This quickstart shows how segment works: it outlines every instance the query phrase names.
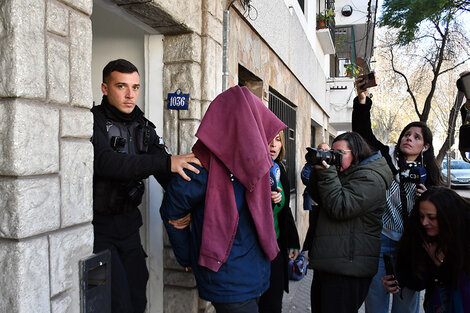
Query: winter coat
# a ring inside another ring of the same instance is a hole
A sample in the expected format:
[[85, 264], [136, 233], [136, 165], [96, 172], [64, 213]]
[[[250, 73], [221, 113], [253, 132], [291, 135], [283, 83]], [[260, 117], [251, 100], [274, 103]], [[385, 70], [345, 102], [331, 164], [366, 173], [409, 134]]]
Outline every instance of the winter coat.
[[311, 250], [309, 252], [310, 261], [314, 269], [335, 274], [362, 278], [373, 277], [377, 270], [381, 244], [382, 216], [385, 206], [385, 191], [390, 186], [393, 176], [384, 158], [378, 152], [357, 165], [352, 165], [342, 172], [337, 172], [334, 166], [326, 169], [312, 171], [307, 188], [314, 201], [318, 202], [321, 208], [319, 215]]
[[[233, 176], [232, 181], [238, 215], [237, 229], [227, 261], [223, 263], [217, 272], [211, 270], [198, 264], [199, 259], [205, 208], [205, 201], [208, 176], [208, 171], [195, 165], [200, 171], [199, 175], [189, 171], [185, 171], [192, 181], [186, 181], [179, 175], [173, 174], [164, 196], [160, 212], [177, 260], [180, 265], [191, 267], [195, 276], [200, 297], [211, 302], [222, 303], [240, 302], [259, 297], [269, 288], [270, 263], [260, 246], [252, 217], [245, 198], [245, 187]], [[175, 220], [185, 216], [191, 212], [191, 226], [183, 229], [177, 229], [170, 224], [168, 220]]]

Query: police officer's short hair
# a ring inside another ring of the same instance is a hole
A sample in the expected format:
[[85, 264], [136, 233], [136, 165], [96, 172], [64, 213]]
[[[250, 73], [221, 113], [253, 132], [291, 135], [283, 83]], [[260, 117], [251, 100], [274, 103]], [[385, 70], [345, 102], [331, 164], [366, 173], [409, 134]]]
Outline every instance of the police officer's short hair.
[[109, 76], [110, 76], [111, 72], [116, 71], [122, 73], [129, 73], [138, 72], [137, 68], [130, 62], [124, 59], [119, 59], [111, 61], [104, 67], [103, 72], [103, 81], [104, 83]]

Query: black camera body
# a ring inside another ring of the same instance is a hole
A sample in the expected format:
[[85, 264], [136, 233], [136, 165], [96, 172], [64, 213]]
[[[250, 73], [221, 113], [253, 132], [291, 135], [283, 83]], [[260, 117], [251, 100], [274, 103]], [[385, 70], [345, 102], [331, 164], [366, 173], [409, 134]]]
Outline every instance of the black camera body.
[[328, 151], [316, 149], [317, 148], [307, 147], [307, 153], [305, 157], [307, 164], [314, 165], [321, 165], [324, 160], [328, 165], [333, 165], [337, 167], [341, 167], [342, 157], [342, 152], [338, 150], [333, 149]]

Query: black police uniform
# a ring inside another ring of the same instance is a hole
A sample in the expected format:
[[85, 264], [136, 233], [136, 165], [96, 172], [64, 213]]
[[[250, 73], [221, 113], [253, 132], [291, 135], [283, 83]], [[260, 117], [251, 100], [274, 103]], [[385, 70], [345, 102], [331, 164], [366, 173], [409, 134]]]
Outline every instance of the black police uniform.
[[146, 305], [146, 286], [149, 276], [145, 260], [146, 255], [141, 244], [139, 229], [142, 224], [142, 217], [138, 207], [141, 202], [144, 191], [144, 184], [142, 180], [153, 174], [163, 187], [167, 185], [171, 170], [170, 155], [167, 151], [161, 139], [154, 130], [155, 126], [145, 118], [143, 112], [136, 106], [131, 114], [122, 113], [109, 103], [105, 95], [100, 106], [94, 106], [91, 110], [94, 116], [94, 128], [92, 140], [94, 148], [93, 206], [94, 248], [94, 253], [107, 249], [111, 249], [111, 272], [112, 312], [144, 312]]

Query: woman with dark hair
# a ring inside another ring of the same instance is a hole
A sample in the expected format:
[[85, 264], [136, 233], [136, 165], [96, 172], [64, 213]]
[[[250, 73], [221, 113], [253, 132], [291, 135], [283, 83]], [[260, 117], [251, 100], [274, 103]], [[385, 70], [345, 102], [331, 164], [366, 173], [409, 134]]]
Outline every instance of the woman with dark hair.
[[444, 187], [431, 187], [417, 200], [397, 249], [397, 262], [396, 266], [398, 282], [390, 275], [382, 278], [383, 287], [390, 293], [399, 294], [400, 288], [407, 287], [418, 290], [426, 289], [424, 307], [425, 313], [466, 313], [470, 312], [470, 203], [459, 196], [456, 192]]
[[339, 135], [333, 142], [332, 147], [340, 162], [331, 167], [324, 161], [319, 165], [315, 165], [310, 177], [307, 189], [313, 200], [319, 204], [319, 216], [309, 253], [310, 263], [314, 270], [311, 293], [311, 304], [312, 312], [330, 313], [348, 313], [357, 312], [366, 297], [372, 277], [376, 272], [380, 250], [380, 234], [382, 227], [381, 217], [385, 206], [385, 190], [390, 187], [393, 176], [384, 158], [378, 153], [373, 153], [358, 133], [349, 132]]
[[[390, 295], [381, 288], [381, 279], [385, 274], [383, 254], [393, 254], [403, 232], [403, 225], [413, 207], [416, 197], [422, 194], [428, 187], [441, 184], [440, 171], [435, 159], [432, 141], [432, 133], [424, 122], [413, 122], [407, 125], [402, 131], [395, 146], [387, 146], [377, 140], [372, 131], [370, 112], [373, 100], [366, 96], [367, 89], [362, 90], [363, 81], [356, 82], [358, 95], [354, 100], [352, 119], [352, 129], [363, 137], [373, 149], [378, 150], [382, 153], [395, 177], [390, 188], [386, 192], [387, 205], [383, 217], [383, 224], [380, 260], [377, 272], [372, 281], [365, 303], [366, 313], [389, 313]], [[405, 288], [400, 295], [394, 295], [391, 313], [417, 313], [419, 309], [419, 293]], [[410, 175], [410, 171], [419, 173], [422, 179], [424, 170], [426, 174], [426, 181], [423, 185], [416, 179], [418, 175]]]
[[281, 313], [282, 307], [282, 300], [284, 291], [289, 292], [288, 285], [288, 271], [289, 259], [295, 260], [299, 253], [300, 246], [298, 233], [289, 203], [290, 197], [290, 186], [286, 170], [282, 162], [285, 155], [285, 144], [284, 131], [280, 131], [270, 143], [269, 148], [270, 154], [275, 163], [275, 168], [279, 168], [279, 177], [276, 177], [277, 191], [271, 191], [271, 202], [273, 210], [274, 225], [276, 236], [280, 251], [274, 260], [271, 261], [270, 287], [260, 298], [259, 307], [259, 313]]

